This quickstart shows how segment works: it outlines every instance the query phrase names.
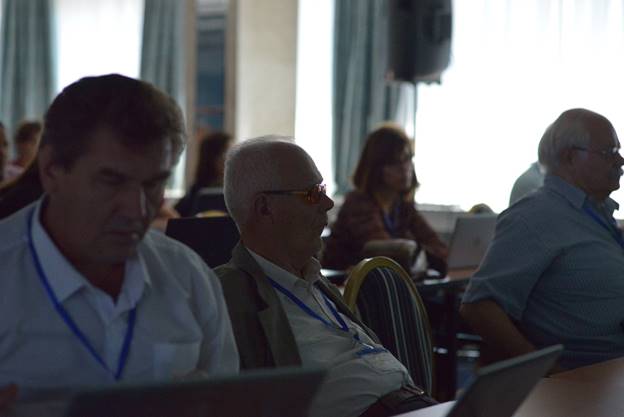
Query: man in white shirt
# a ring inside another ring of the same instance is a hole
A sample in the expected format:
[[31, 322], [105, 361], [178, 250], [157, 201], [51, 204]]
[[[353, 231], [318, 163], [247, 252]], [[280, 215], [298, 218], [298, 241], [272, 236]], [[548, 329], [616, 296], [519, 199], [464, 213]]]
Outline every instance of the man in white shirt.
[[351, 313], [339, 294], [320, 273], [320, 265], [315, 257], [321, 247], [321, 233], [327, 222], [327, 211], [333, 207], [333, 201], [326, 195], [322, 177], [310, 157], [289, 138], [266, 137], [246, 141], [234, 147], [226, 157], [224, 191], [227, 206], [241, 233], [241, 242], [234, 250], [231, 262], [216, 269], [223, 286], [243, 368], [250, 368], [300, 365], [327, 368], [328, 374], [313, 404], [310, 415], [315, 417], [342, 416], [387, 416], [428, 406], [436, 402], [412, 384], [406, 368], [390, 353], [381, 346], [376, 336]]
[[208, 374], [237, 373], [239, 362], [229, 318], [218, 279], [196, 254], [186, 247], [148, 228], [163, 200], [165, 184], [184, 146], [184, 127], [180, 111], [173, 100], [148, 83], [115, 74], [84, 78], [65, 88], [54, 101], [47, 112], [38, 161], [44, 196], [0, 223], [0, 388], [0, 405], [14, 396], [15, 384], [23, 398], [35, 399], [42, 390], [111, 384], [117, 381], [161, 381], [196, 373]]

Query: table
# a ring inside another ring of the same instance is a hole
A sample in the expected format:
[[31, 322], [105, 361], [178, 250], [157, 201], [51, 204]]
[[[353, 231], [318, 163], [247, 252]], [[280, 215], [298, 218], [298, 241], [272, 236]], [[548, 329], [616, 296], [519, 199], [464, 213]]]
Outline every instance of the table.
[[580, 382], [588, 382], [608, 387], [617, 386], [624, 390], [624, 357], [623, 357], [580, 368], [551, 375], [551, 378], [570, 380]]
[[[624, 415], [624, 401], [622, 401], [622, 391], [624, 387], [624, 357], [613, 360], [553, 375], [552, 377], [540, 380], [530, 395], [512, 417], [611, 417]], [[400, 415], [404, 417], [444, 417], [455, 403], [451, 401], [436, 406]]]

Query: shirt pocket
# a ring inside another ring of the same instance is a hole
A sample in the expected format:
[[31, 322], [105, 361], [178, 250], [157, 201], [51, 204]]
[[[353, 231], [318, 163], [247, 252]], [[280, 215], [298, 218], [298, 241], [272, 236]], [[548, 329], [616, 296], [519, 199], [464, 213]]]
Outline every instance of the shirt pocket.
[[200, 342], [192, 342], [190, 343], [158, 343], [154, 345], [154, 378], [157, 380], [166, 380], [174, 378], [184, 377], [192, 372], [196, 369], [199, 358], [200, 346]]
[[361, 355], [360, 358], [369, 369], [381, 375], [392, 373], [400, 373], [407, 374], [407, 371], [403, 364], [399, 361], [389, 352], [385, 351], [386, 352], [372, 353]]

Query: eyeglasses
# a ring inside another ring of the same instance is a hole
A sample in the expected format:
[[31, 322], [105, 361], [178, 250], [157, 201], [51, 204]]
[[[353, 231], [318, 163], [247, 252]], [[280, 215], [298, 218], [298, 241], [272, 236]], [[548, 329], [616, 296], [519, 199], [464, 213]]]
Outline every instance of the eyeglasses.
[[302, 196], [307, 203], [312, 204], [317, 204], [321, 201], [322, 197], [326, 195], [326, 184], [316, 184], [306, 190], [279, 190], [261, 191], [265, 194], [288, 195], [295, 195]]
[[616, 156], [620, 154], [620, 149], [622, 149], [618, 146], [613, 147], [608, 149], [600, 150], [595, 150], [583, 147], [575, 146], [573, 146], [572, 149], [583, 151], [590, 153], [600, 154], [603, 158], [608, 159], [612, 159], [616, 157]]

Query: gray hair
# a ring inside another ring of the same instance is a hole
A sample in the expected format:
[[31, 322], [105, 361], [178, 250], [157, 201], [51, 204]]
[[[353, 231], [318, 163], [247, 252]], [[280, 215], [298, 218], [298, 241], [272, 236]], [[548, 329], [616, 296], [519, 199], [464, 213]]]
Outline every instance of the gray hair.
[[541, 165], [545, 167], [547, 173], [552, 173], [557, 170], [560, 164], [562, 151], [576, 146], [583, 147], [587, 147], [591, 141], [590, 127], [590, 123], [598, 118], [606, 120], [604, 117], [592, 111], [580, 108], [565, 111], [546, 129], [540, 141], [538, 148], [538, 158]]
[[274, 159], [274, 149], [284, 146], [300, 148], [294, 144], [294, 139], [290, 137], [273, 135], [269, 135], [243, 141], [233, 146], [226, 155], [224, 173], [224, 196], [227, 209], [240, 230], [244, 227], [249, 215], [255, 195], [260, 192], [280, 188], [280, 180], [279, 169]]

